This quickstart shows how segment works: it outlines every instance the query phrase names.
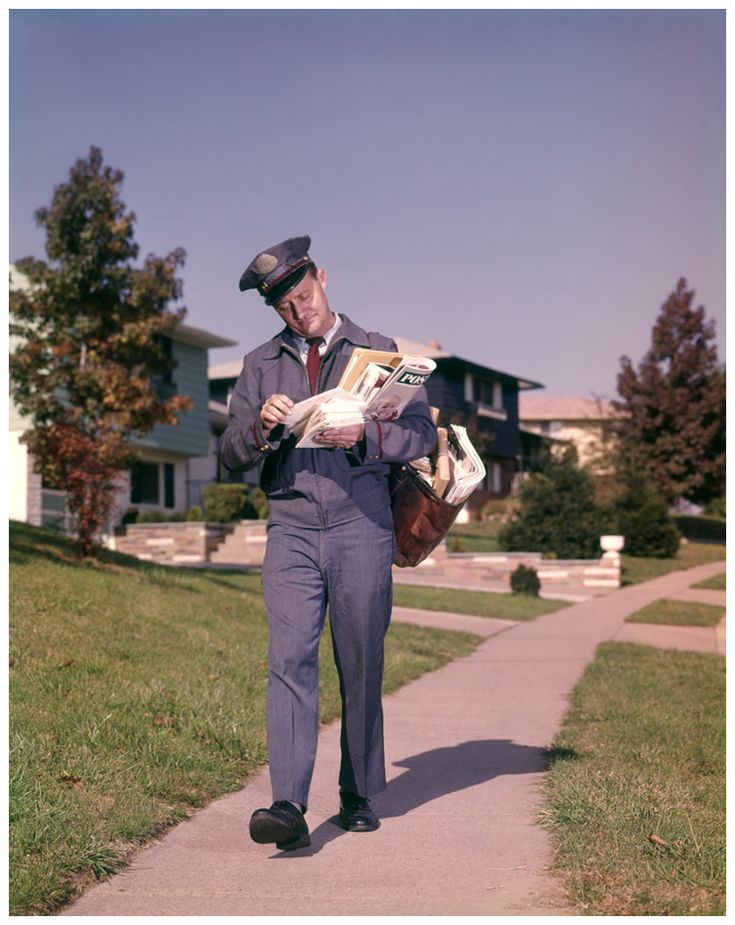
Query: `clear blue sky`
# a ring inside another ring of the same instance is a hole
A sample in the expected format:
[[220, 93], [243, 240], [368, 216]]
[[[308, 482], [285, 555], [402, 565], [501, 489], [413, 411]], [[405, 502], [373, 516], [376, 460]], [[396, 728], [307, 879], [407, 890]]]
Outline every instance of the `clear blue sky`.
[[723, 11], [351, 11], [23, 10], [10, 13], [10, 258], [43, 254], [43, 237], [32, 216], [93, 143], [102, 148], [107, 162], [125, 171], [124, 201], [137, 215], [136, 238], [144, 255], [183, 246], [189, 255], [183, 274], [187, 322], [236, 339], [239, 347], [211, 351], [211, 363], [236, 359], [275, 333], [281, 323], [256, 295], [237, 291], [238, 276], [258, 251], [289, 236], [310, 233], [314, 260], [327, 269], [330, 305], [369, 329], [440, 344], [450, 352], [545, 384], [548, 394], [614, 394], [620, 355], [641, 359], [661, 304], [683, 275], [717, 326], [720, 357], [724, 359], [725, 271], [725, 16]]

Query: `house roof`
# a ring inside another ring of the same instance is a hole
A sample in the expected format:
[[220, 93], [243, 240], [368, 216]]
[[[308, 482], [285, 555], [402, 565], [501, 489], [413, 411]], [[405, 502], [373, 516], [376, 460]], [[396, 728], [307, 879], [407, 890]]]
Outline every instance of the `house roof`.
[[606, 420], [617, 416], [611, 402], [606, 399], [582, 396], [565, 396], [527, 395], [519, 395], [519, 417], [521, 421], [550, 420]]
[[243, 367], [243, 362], [242, 359], [228, 361], [208, 366], [208, 377], [210, 380], [231, 379], [237, 379], [242, 371]]
[[175, 329], [172, 335], [176, 341], [192, 346], [203, 348], [236, 346], [237, 342], [197, 327], [184, 324], [179, 324]]
[[429, 344], [401, 337], [395, 335], [394, 339], [400, 352], [422, 355], [437, 360], [452, 360], [461, 365], [481, 374], [490, 373], [508, 380], [516, 381], [520, 390], [542, 388], [542, 384], [510, 373], [504, 372], [494, 367], [450, 353], [444, 350], [434, 341]]
[[[491, 372], [517, 381], [519, 389], [532, 389], [544, 387], [539, 383], [534, 382], [457, 356], [446, 351], [437, 345], [424, 343], [399, 336], [394, 336], [397, 348], [402, 353], [424, 356], [437, 360], [454, 360], [479, 372]], [[242, 360], [238, 359], [209, 366], [209, 380], [236, 379], [240, 374], [243, 367]]]
[[221, 424], [226, 425], [228, 422], [229, 414], [227, 405], [209, 399], [208, 404], [208, 417], [211, 424]]
[[409, 354], [424, 356], [432, 359], [449, 357], [451, 355], [437, 346], [430, 344], [426, 344], [413, 340], [396, 336], [394, 338], [399, 352]]

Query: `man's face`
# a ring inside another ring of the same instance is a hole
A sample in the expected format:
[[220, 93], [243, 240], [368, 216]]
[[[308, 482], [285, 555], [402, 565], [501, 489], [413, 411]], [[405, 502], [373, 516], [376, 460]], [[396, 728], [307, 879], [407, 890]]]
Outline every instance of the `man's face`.
[[321, 336], [334, 324], [334, 315], [331, 313], [325, 293], [326, 275], [324, 270], [320, 268], [314, 272], [310, 270], [298, 285], [275, 303], [273, 307], [282, 319], [294, 333], [306, 338]]

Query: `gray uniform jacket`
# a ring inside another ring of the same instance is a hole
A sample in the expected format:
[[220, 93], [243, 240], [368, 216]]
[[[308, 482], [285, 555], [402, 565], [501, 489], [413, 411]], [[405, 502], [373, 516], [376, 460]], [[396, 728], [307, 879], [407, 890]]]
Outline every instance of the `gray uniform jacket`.
[[[296, 403], [310, 396], [308, 377], [292, 336], [287, 328], [274, 338], [245, 356], [243, 370], [236, 383], [230, 402], [229, 423], [220, 440], [218, 454], [223, 465], [231, 471], [250, 469], [262, 460], [261, 486], [269, 499], [269, 522], [316, 528], [332, 526], [364, 516], [377, 520], [385, 519], [390, 509], [388, 483], [389, 463], [407, 461], [429, 454], [436, 443], [436, 433], [427, 405], [425, 389], [421, 388], [415, 401], [408, 405], [397, 421], [366, 423], [364, 440], [350, 449], [296, 449], [296, 439], [281, 426], [274, 428], [265, 438], [260, 421], [260, 410], [266, 398], [276, 393], [285, 394]], [[342, 314], [342, 321], [322, 360], [316, 391], [322, 392], [337, 386], [353, 350], [356, 346], [396, 351], [395, 341], [373, 332], [367, 333]]]

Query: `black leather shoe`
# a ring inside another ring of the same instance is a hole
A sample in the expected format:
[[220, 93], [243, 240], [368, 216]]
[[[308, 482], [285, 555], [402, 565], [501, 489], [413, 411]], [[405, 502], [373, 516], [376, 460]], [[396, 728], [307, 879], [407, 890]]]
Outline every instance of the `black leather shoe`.
[[290, 801], [275, 801], [269, 809], [263, 808], [255, 811], [250, 820], [249, 829], [251, 838], [258, 843], [275, 843], [277, 848], [281, 850], [293, 850], [309, 846], [310, 842], [309, 830], [303, 814]]
[[340, 804], [339, 821], [341, 826], [348, 831], [359, 832], [367, 832], [377, 830], [380, 826], [380, 821], [372, 809], [368, 799], [345, 791], [340, 791]]

